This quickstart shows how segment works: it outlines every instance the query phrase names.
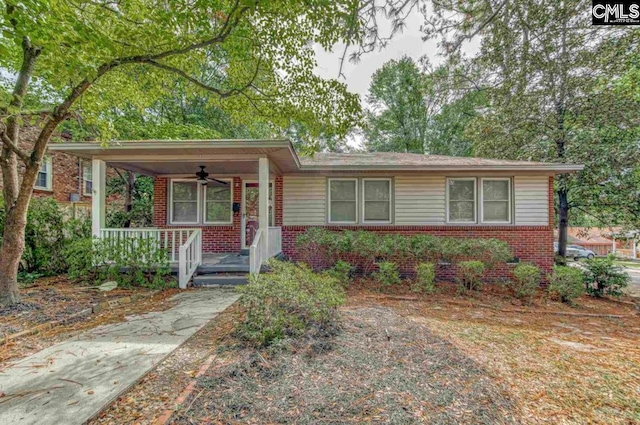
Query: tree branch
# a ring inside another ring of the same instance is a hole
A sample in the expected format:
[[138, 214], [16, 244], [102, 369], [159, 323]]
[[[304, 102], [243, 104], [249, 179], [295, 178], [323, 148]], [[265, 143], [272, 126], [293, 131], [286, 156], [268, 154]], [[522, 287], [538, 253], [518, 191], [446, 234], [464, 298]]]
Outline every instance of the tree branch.
[[8, 148], [14, 153], [26, 164], [31, 158], [15, 144], [12, 141], [7, 135], [5, 130], [0, 131], [0, 140], [4, 146]]

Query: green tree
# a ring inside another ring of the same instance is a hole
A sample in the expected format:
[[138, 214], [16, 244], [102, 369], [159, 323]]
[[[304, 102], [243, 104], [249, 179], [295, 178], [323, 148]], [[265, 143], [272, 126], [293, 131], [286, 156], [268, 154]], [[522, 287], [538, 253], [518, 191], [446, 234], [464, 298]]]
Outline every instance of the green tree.
[[[26, 214], [38, 170], [51, 137], [61, 123], [81, 110], [84, 123], [98, 127], [103, 140], [107, 140], [114, 134], [112, 122], [103, 119], [105, 111], [116, 106], [134, 105], [141, 110], [169, 94], [176, 76], [189, 83], [192, 91], [213, 93], [217, 105], [228, 113], [233, 120], [257, 114], [277, 126], [295, 117], [306, 123], [311, 130], [333, 128], [338, 134], [352, 128], [359, 109], [358, 97], [347, 93], [345, 85], [334, 80], [325, 80], [313, 74], [315, 64], [313, 43], [329, 48], [337, 42], [354, 43], [361, 36], [358, 3], [348, 0], [329, 2], [318, 0], [263, 1], [239, 0], [196, 2], [182, 0], [160, 3], [148, 0], [75, 2], [57, 2], [42, 0], [6, 0], [0, 11], [0, 66], [12, 74], [10, 94], [0, 102], [0, 166], [3, 177], [3, 194], [6, 206], [5, 225], [0, 256], [0, 306], [18, 302], [17, 271], [23, 249]], [[39, 134], [32, 150], [20, 149], [20, 128], [33, 117], [41, 117]], [[36, 91], [46, 107], [41, 110], [32, 110], [26, 101]]]
[[[475, 84], [485, 87], [489, 103], [483, 114], [470, 123], [467, 133], [474, 141], [474, 150], [479, 156], [587, 164], [584, 172], [557, 176], [556, 184], [559, 231], [559, 254], [565, 254], [570, 209], [579, 208], [595, 215], [602, 213], [608, 218], [639, 224], [637, 186], [639, 157], [638, 140], [639, 111], [637, 106], [638, 96], [638, 32], [629, 27], [601, 28], [592, 26], [589, 18], [591, 3], [585, 0], [482, 0], [462, 5], [452, 2], [434, 3], [433, 13], [424, 27], [427, 38], [438, 38], [444, 54], [451, 60], [459, 60], [470, 65], [483, 79]], [[479, 53], [470, 59], [460, 59], [459, 50], [463, 42], [478, 37], [480, 44]]]
[[423, 75], [415, 62], [408, 56], [401, 59], [389, 61], [374, 73], [367, 98], [369, 106], [366, 116], [367, 125], [364, 130], [366, 141], [366, 148], [370, 151], [381, 151], [423, 153], [427, 152], [428, 112], [425, 98], [427, 89]]

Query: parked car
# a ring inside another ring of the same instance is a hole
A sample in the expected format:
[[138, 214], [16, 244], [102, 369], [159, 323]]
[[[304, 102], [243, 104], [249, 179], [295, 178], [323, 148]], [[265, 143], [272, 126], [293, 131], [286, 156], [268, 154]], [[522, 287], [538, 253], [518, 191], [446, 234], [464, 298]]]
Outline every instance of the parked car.
[[[584, 258], [591, 259], [595, 257], [595, 253], [591, 250], [585, 248], [579, 245], [572, 245], [567, 245], [566, 252], [566, 258], [573, 258], [577, 261], [580, 258]], [[558, 251], [558, 242], [554, 242], [554, 252], [557, 253]]]

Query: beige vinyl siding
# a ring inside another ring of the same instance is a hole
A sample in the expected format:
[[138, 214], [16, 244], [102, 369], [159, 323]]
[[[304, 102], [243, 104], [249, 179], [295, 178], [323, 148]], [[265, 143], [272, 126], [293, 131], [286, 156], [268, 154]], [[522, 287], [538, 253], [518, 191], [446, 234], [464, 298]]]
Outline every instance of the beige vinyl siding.
[[[446, 225], [445, 190], [446, 175], [393, 175], [393, 225]], [[327, 207], [327, 177], [322, 175], [298, 176], [283, 176], [283, 225], [324, 225], [327, 221], [326, 213]], [[548, 175], [535, 175], [533, 176], [517, 176], [513, 177], [514, 225], [548, 225]], [[358, 209], [362, 208], [360, 199]]]
[[322, 225], [326, 223], [326, 177], [322, 176], [283, 176], [283, 225]]
[[548, 176], [514, 176], [515, 225], [548, 225], [549, 218], [548, 195]]
[[400, 225], [436, 225], [445, 224], [445, 176], [433, 176], [405, 175], [395, 177], [395, 224]]

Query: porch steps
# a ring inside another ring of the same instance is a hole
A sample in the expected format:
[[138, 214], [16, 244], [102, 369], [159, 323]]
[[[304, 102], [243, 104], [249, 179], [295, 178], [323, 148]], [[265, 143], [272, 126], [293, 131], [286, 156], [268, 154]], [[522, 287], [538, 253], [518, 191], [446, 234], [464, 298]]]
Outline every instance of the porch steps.
[[211, 274], [207, 275], [199, 275], [193, 277], [193, 287], [208, 287], [227, 286], [242, 285], [247, 283], [248, 274]]

